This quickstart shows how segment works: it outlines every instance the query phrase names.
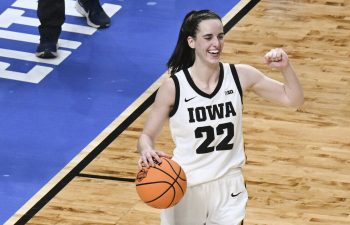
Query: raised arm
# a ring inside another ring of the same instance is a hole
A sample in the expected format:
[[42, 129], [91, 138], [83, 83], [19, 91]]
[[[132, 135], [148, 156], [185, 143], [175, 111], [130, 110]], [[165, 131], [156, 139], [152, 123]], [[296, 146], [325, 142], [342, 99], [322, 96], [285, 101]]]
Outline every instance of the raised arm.
[[172, 79], [170, 77], [162, 84], [157, 93], [154, 103], [146, 121], [144, 127], [143, 131], [139, 138], [138, 143], [138, 150], [141, 156], [138, 162], [139, 169], [143, 166], [149, 167], [150, 166], [154, 166], [154, 161], [161, 162], [160, 156], [171, 158], [169, 155], [161, 151], [157, 151], [154, 146], [155, 140], [158, 135], [163, 127], [165, 121], [168, 119], [170, 111], [175, 101], [175, 85]]
[[302, 105], [304, 101], [303, 89], [293, 68], [288, 58], [288, 55], [281, 49], [273, 49], [267, 53], [264, 58], [266, 63], [269, 67], [274, 68], [280, 70], [284, 78], [284, 82], [283, 83], [270, 78], [266, 76], [261, 72], [255, 68], [251, 66], [247, 65], [239, 64], [236, 67], [240, 80], [243, 91], [250, 89], [254, 91], [258, 95], [264, 98], [273, 102], [287, 106], [291, 106], [296, 107]]

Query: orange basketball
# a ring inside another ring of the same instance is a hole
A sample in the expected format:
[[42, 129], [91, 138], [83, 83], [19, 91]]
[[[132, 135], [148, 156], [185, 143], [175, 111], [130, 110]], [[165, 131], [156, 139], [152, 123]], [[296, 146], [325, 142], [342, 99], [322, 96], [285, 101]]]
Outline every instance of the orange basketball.
[[185, 193], [187, 186], [186, 176], [185, 173], [178, 163], [170, 159], [162, 157], [162, 163], [158, 164], [154, 167], [146, 168], [142, 168], [138, 173], [136, 179], [136, 189], [139, 196], [145, 203], [152, 207], [162, 209], [171, 207], [177, 204], [181, 200]]

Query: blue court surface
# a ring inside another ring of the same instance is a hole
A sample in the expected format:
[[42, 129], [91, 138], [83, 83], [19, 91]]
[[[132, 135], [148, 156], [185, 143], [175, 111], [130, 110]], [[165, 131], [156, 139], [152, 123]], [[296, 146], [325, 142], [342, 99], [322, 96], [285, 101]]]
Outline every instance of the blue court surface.
[[113, 20], [110, 28], [99, 30], [88, 27], [85, 20], [76, 14], [73, 0], [66, 0], [66, 23], [60, 38], [59, 58], [54, 60], [40, 60], [33, 55], [39, 39], [37, 28], [38, 22], [36, 16], [36, 0], [0, 0], [0, 154], [0, 225], [10, 217], [27, 201], [131, 104], [155, 81], [166, 71], [166, 63], [175, 45], [180, 25], [185, 14], [191, 10], [209, 8], [223, 16], [237, 4], [239, 0], [101, 0], [102, 5]]

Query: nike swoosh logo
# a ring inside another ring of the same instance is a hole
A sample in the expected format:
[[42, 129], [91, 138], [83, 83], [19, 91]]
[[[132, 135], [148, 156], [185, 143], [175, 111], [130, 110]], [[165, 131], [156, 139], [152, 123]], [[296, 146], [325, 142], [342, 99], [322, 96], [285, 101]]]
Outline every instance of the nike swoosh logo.
[[236, 194], [231, 193], [231, 197], [236, 197], [242, 193], [243, 192], [240, 192]]
[[185, 98], [185, 102], [187, 102], [195, 98], [196, 98], [196, 96], [188, 99]]

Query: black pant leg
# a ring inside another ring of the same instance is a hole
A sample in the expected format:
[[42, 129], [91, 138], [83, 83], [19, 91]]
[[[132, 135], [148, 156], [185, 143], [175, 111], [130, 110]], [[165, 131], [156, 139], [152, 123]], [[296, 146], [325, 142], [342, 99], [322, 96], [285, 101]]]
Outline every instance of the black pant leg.
[[65, 4], [64, 0], [39, 0], [38, 3], [37, 15], [40, 21], [40, 24], [38, 28], [40, 36], [40, 42], [57, 42], [60, 35], [65, 18]]

